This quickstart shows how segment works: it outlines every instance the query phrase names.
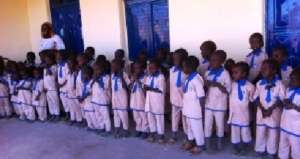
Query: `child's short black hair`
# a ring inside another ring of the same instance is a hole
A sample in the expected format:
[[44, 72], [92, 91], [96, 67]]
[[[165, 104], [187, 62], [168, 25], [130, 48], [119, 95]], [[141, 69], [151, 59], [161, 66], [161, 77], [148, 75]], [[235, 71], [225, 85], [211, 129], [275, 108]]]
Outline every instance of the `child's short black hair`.
[[30, 57], [35, 59], [35, 57], [36, 57], [34, 52], [31, 51], [26, 53], [28, 54], [25, 56]]
[[264, 39], [262, 34], [257, 32], [255, 33], [254, 33], [250, 35], [250, 39], [253, 38], [255, 38], [259, 40], [260, 42], [261, 47], [265, 46], [264, 45]]
[[105, 55], [98, 55], [96, 59], [97, 62], [103, 62], [107, 60]]
[[196, 71], [199, 65], [199, 61], [197, 57], [193, 56], [188, 56], [185, 60], [184, 62], [185, 66], [189, 68], [193, 71]]
[[205, 47], [209, 49], [211, 51], [209, 52], [213, 52], [216, 51], [217, 47], [215, 43], [216, 42], [214, 42], [210, 40], [206, 40], [208, 41], [204, 41], [201, 45], [200, 47]]
[[285, 57], [289, 55], [288, 54], [287, 49], [283, 46], [276, 46], [278, 47], [274, 47], [272, 51], [274, 52], [277, 51], [281, 52]]
[[293, 69], [293, 72], [292, 70], [291, 75], [292, 75], [297, 79], [295, 80], [300, 81], [300, 67]]
[[266, 64], [270, 66], [272, 70], [276, 70], [277, 74], [279, 72], [280, 66], [280, 65], [276, 60], [272, 59], [267, 59], [263, 61], [263, 64]]
[[125, 56], [125, 51], [122, 49], [117, 49], [115, 52], [115, 54], [120, 54], [122, 57], [123, 59]]
[[158, 68], [160, 68], [160, 64], [159, 60], [155, 59], [151, 59], [153, 60], [150, 60], [149, 64], [153, 64]]
[[95, 54], [95, 48], [91, 46], [88, 46], [85, 51], [86, 54], [87, 52], [90, 53]]
[[41, 67], [33, 67], [33, 71], [37, 71], [39, 75], [42, 75], [43, 73], [43, 68]]
[[84, 66], [82, 70], [83, 74], [87, 74], [92, 76], [93, 72], [92, 68], [88, 66]]
[[212, 56], [213, 55], [219, 56], [222, 60], [224, 63], [226, 61], [227, 57], [227, 53], [223, 50], [215, 50], [217, 51], [213, 52]]
[[249, 74], [250, 68], [248, 64], [248, 63], [242, 61], [240, 62], [235, 63], [234, 67], [237, 68], [239, 68], [242, 72], [246, 73], [247, 77]]
[[183, 60], [188, 57], [188, 53], [186, 49], [182, 48], [180, 48], [176, 50], [175, 49], [174, 54], [178, 54], [182, 57], [180, 58], [183, 58]]

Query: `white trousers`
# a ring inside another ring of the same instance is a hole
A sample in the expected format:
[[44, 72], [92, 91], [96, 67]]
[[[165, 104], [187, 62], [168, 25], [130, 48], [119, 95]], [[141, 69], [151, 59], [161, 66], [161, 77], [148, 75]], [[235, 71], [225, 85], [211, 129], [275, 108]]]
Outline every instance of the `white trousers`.
[[148, 132], [149, 127], [148, 124], [147, 115], [145, 111], [141, 110], [133, 110], [133, 117], [136, 125], [135, 129], [137, 130], [135, 131], [142, 132]]
[[125, 130], [128, 130], [129, 128], [128, 115], [128, 111], [126, 110], [113, 110], [114, 123], [114, 127], [116, 128], [120, 128], [122, 124], [122, 128]]
[[288, 132], [281, 131], [280, 134], [280, 140], [279, 144], [278, 157], [281, 159], [289, 159], [289, 155], [290, 156], [294, 159], [299, 159], [300, 157], [300, 136], [296, 136], [286, 133]]
[[275, 155], [277, 152], [278, 147], [279, 131], [278, 129], [270, 128], [269, 128], [265, 126], [257, 126], [256, 129], [256, 134], [255, 151], [258, 152], [263, 152], [267, 151], [268, 154]]
[[93, 105], [95, 111], [95, 115], [97, 120], [98, 126], [99, 129], [103, 129], [107, 132], [111, 131], [111, 121], [109, 112], [109, 108], [108, 104], [107, 106], [100, 105], [102, 106], [93, 103], [92, 105]]
[[231, 142], [234, 144], [238, 144], [242, 142], [245, 143], [250, 143], [251, 141], [252, 140], [250, 127], [246, 127], [231, 125]]
[[201, 119], [195, 119], [186, 117], [187, 133], [188, 140], [195, 140], [198, 147], [199, 146], [203, 146], [205, 142], [204, 141], [204, 135], [203, 124], [203, 120]]
[[225, 122], [224, 124], [225, 119], [225, 115], [226, 113], [222, 111], [214, 111], [206, 109], [205, 110], [205, 129], [205, 136], [206, 138], [210, 138], [212, 135], [214, 121], [216, 125], [216, 133], [217, 137], [224, 137], [224, 128]]
[[151, 133], [156, 133], [160, 135], [164, 135], [165, 128], [164, 123], [164, 114], [154, 114], [150, 112], [147, 112], [147, 116], [150, 130]]
[[60, 112], [59, 99], [58, 95], [56, 91], [47, 91], [46, 95], [47, 101], [49, 112], [52, 115], [60, 115]]
[[75, 99], [68, 98], [68, 100], [67, 101], [70, 112], [70, 120], [73, 121], [81, 122], [83, 117], [81, 116], [83, 115], [81, 110], [80, 103], [79, 105], [78, 99], [74, 98]]
[[172, 131], [174, 132], [178, 132], [180, 120], [181, 119], [182, 124], [184, 133], [187, 134], [186, 128], [187, 129], [185, 117], [182, 114], [182, 109], [181, 107], [173, 106], [172, 107], [172, 119], [171, 117], [172, 123]]

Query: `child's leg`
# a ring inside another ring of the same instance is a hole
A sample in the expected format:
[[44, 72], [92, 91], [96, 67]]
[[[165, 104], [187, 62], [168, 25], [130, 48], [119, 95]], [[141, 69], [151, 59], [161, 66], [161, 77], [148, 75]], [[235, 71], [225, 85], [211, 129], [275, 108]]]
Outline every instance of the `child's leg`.
[[202, 119], [190, 119], [191, 127], [192, 132], [194, 137], [195, 137], [197, 147], [198, 146], [203, 146], [204, 144], [204, 136], [203, 127], [203, 123]]
[[176, 106], [172, 105], [172, 132], [174, 133], [178, 132], [179, 123], [181, 115], [181, 108]]
[[126, 110], [118, 110], [118, 113], [122, 123], [122, 126], [124, 130], [128, 130], [129, 128], [128, 115], [128, 111]]
[[76, 108], [74, 101], [73, 103], [73, 99], [68, 99], [67, 102], [68, 102], [68, 106], [70, 111], [70, 120], [72, 121], [76, 121], [76, 110], [75, 106]]
[[139, 132], [143, 131], [142, 130], [142, 119], [139, 113], [139, 111], [133, 110], [133, 118], [136, 125], [136, 126], [135, 130]]
[[237, 126], [231, 125], [231, 140], [232, 144], [239, 144], [241, 141], [241, 128]]
[[12, 114], [12, 108], [8, 98], [5, 98], [4, 102], [5, 106], [4, 104], [5, 108], [4, 106], [5, 110], [6, 116], [11, 116]]
[[218, 138], [223, 138], [224, 136], [224, 126], [225, 116], [225, 112], [213, 112], [216, 123], [216, 129], [217, 133], [216, 133]]
[[205, 109], [205, 121], [204, 119], [205, 123], [204, 125], [205, 127], [205, 136], [206, 138], [210, 138], [212, 135], [213, 119], [213, 112], [210, 110]]
[[114, 125], [115, 128], [120, 128], [121, 124], [121, 120], [118, 113], [118, 110], [113, 110]]
[[289, 141], [289, 135], [286, 133], [282, 131], [281, 130], [280, 136], [279, 149], [278, 153], [278, 157], [281, 159], [289, 159], [290, 149], [291, 145]]
[[187, 133], [187, 121], [185, 120], [187, 120], [185, 116], [182, 114], [182, 112], [181, 110], [182, 121], [183, 130], [186, 135]]
[[267, 150], [268, 154], [275, 155], [277, 153], [278, 147], [278, 143], [279, 133], [277, 129], [268, 128], [267, 137]]
[[299, 159], [300, 157], [300, 139], [299, 135], [298, 137], [290, 135], [289, 134], [289, 138], [291, 145], [291, 157], [294, 159]]
[[187, 137], [189, 141], [193, 141], [194, 139], [194, 137], [191, 126], [192, 122], [191, 124], [191, 119], [190, 118], [186, 118], [186, 124], [187, 128], [186, 126], [187, 130]]
[[264, 153], [266, 149], [266, 129], [268, 129], [264, 126], [257, 126], [256, 129], [256, 138], [255, 147], [255, 151], [260, 153]]
[[78, 101], [74, 101], [74, 105], [72, 106], [74, 106], [75, 118], [77, 122], [82, 122], [83, 120], [84, 112], [82, 111], [82, 107], [81, 109], [79, 102], [78, 104]]
[[143, 132], [148, 132], [149, 130], [148, 131], [149, 127], [147, 118], [147, 114], [143, 111], [141, 112], [139, 112], [139, 113], [141, 117], [141, 122], [142, 120], [141, 125], [142, 123], [141, 130]]
[[66, 93], [60, 93], [60, 98], [65, 112], [68, 113], [70, 112], [70, 109], [68, 103], [67, 105], [67, 100], [68, 100], [66, 96]]
[[155, 118], [157, 126], [157, 133], [160, 135], [164, 135], [164, 130], [165, 132], [164, 127], [164, 115], [163, 114], [161, 115], [155, 115]]
[[27, 106], [27, 118], [30, 120], [35, 120], [35, 111], [33, 106]]
[[93, 124], [92, 118], [93, 112], [87, 111], [85, 111], [85, 118], [87, 122], [88, 126], [88, 128], [93, 129], [95, 128]]
[[13, 102], [12, 102], [14, 110], [14, 112], [18, 115], [20, 115], [20, 111], [19, 110], [20, 104]]
[[111, 121], [109, 113], [109, 111], [108, 107], [101, 107], [100, 110], [101, 108], [100, 112], [101, 110], [101, 116], [103, 117], [103, 121], [104, 127], [106, 131], [106, 132], [110, 132], [111, 130]]
[[4, 101], [3, 98], [2, 100], [0, 96], [0, 116], [3, 117], [5, 116], [5, 110], [4, 105]]
[[251, 141], [252, 140], [250, 127], [242, 127], [241, 130], [241, 135], [243, 143], [250, 143]]
[[39, 114], [39, 118], [41, 121], [45, 121], [47, 118], [47, 107], [45, 106], [41, 106], [38, 108], [40, 112]]
[[94, 108], [95, 112], [95, 118], [97, 122], [97, 128], [100, 129], [104, 129], [103, 122], [103, 118], [101, 114], [101, 111], [100, 106], [96, 105], [97, 104], [92, 104]]
[[157, 131], [156, 128], [156, 122], [154, 114], [153, 115], [150, 111], [149, 113], [148, 111], [147, 116], [149, 124], [150, 131], [151, 133], [155, 133]]
[[47, 94], [47, 98], [49, 109], [50, 114], [53, 115], [60, 115], [59, 100], [58, 96], [56, 91], [48, 91]]

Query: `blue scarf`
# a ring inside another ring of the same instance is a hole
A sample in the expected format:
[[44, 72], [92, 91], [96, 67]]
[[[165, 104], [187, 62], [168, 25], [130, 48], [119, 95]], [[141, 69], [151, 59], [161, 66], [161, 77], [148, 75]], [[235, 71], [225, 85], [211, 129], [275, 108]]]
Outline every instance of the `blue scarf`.
[[290, 88], [289, 91], [293, 93], [289, 96], [288, 100], [289, 98], [289, 102], [290, 100], [292, 102], [295, 97], [295, 96], [300, 94], [300, 87], [296, 88]]
[[287, 70], [289, 66], [288, 62], [287, 61], [286, 59], [280, 66], [281, 71], [287, 71]]
[[[134, 82], [132, 90], [132, 93], [135, 93], [139, 87], [140, 89], [141, 87], [141, 86], [138, 82]], [[139, 80], [143, 79], [144, 78], [144, 74], [141, 74], [138, 79]]]
[[267, 103], [271, 102], [271, 89], [274, 85], [275, 87], [275, 84], [278, 79], [277, 75], [276, 77], [275, 77], [270, 81], [266, 79], [262, 79], [259, 85], [266, 85], [265, 89], [267, 89], [267, 95], [265, 99], [265, 100]]
[[202, 64], [205, 64], [209, 62], [209, 60], [205, 59], [203, 59]]
[[241, 80], [236, 81], [238, 85], [238, 97], [241, 102], [243, 100], [243, 96], [242, 87], [245, 86], [247, 81], [245, 79], [241, 79]]
[[176, 66], [174, 66], [174, 71], [173, 69], [174, 74], [175, 72], [179, 72], [177, 74], [176, 86], [178, 87], [181, 87], [182, 83], [181, 80], [182, 76], [181, 78], [182, 74], [182, 72], [180, 67]]
[[88, 96], [88, 88], [87, 88], [90, 81], [88, 80], [84, 81], [83, 82], [83, 86], [82, 97], [84, 98]]
[[104, 83], [103, 79], [105, 75], [100, 75], [97, 81], [98, 85], [99, 83], [99, 88], [102, 89], [104, 89]]
[[188, 87], [189, 83], [198, 73], [196, 72], [192, 72], [188, 77], [183, 88], [183, 92], [186, 93], [188, 91]]
[[114, 82], [114, 88], [113, 86], [114, 90], [114, 91], [118, 91], [119, 87], [118, 89], [118, 79], [120, 78], [119, 75], [113, 74], [113, 77], [112, 78]]
[[246, 57], [250, 57], [251, 55], [250, 67], [252, 68], [254, 66], [255, 62], [255, 57], [260, 55], [260, 54], [262, 50], [261, 48], [257, 48], [259, 49], [255, 49]]
[[224, 70], [224, 68], [222, 67], [215, 69], [210, 69], [208, 75], [209, 76], [213, 76], [213, 77], [212, 81], [216, 82], [218, 77], [220, 77], [222, 73]]
[[50, 75], [53, 74], [51, 68], [52, 67], [48, 67], [47, 69], [46, 67], [46, 75]]
[[151, 89], [152, 87], [154, 90], [154, 81], [155, 77], [158, 77], [160, 73], [159, 72], [159, 71], [155, 72], [154, 74], [150, 75], [151, 77], [150, 85], [149, 85]]
[[58, 63], [59, 69], [59, 78], [62, 78], [63, 76], [63, 67], [65, 66], [65, 62], [60, 62]]
[[36, 78], [33, 83], [33, 90], [37, 90], [37, 88], [38, 82], [42, 79], [40, 78]]

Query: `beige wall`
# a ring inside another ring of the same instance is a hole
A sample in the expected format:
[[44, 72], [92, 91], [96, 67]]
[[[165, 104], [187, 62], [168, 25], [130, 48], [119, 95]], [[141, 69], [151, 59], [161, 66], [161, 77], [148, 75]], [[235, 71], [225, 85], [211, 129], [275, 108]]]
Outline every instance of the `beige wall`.
[[3, 0], [2, 2], [1, 0], [0, 11], [0, 21], [1, 19], [0, 32], [1, 37], [0, 40], [0, 55], [6, 57], [7, 57], [12, 59], [23, 60], [23, 55], [25, 55], [28, 50], [31, 50], [31, 46], [29, 28], [29, 24], [27, 8], [27, 0]]
[[256, 32], [263, 32], [264, 2], [263, 0], [169, 0], [170, 33], [170, 38], [171, 50], [181, 47], [187, 48], [192, 54], [199, 54], [199, 45], [204, 41], [208, 39], [215, 41], [217, 44], [219, 49], [223, 49], [227, 52], [229, 57], [233, 57], [236, 59], [243, 59], [249, 51], [248, 38], [251, 33]]

